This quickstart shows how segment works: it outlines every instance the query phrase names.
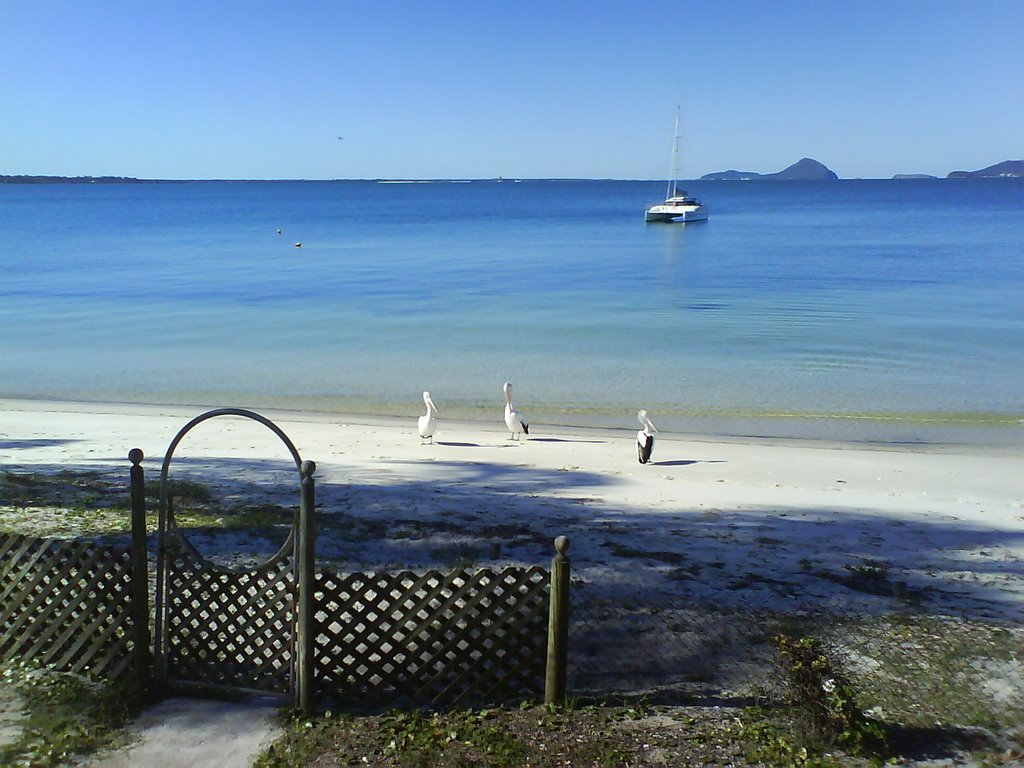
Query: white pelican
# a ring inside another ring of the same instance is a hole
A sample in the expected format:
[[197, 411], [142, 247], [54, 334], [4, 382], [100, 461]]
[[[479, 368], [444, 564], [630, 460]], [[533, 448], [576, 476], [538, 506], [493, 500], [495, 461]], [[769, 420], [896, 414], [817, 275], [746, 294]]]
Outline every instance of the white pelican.
[[423, 400], [426, 407], [426, 414], [418, 418], [418, 431], [422, 441], [429, 438], [431, 445], [433, 442], [433, 437], [436, 426], [436, 415], [438, 411], [432, 400], [429, 391], [423, 391]]
[[638, 419], [643, 428], [637, 434], [637, 451], [639, 463], [644, 464], [648, 463], [651, 457], [655, 440], [653, 433], [658, 431], [649, 418], [646, 410], [641, 409], [638, 413]]
[[507, 426], [510, 431], [510, 439], [519, 440], [518, 434], [522, 433], [529, 434], [529, 426], [525, 416], [514, 408], [512, 401], [511, 392], [512, 388], [510, 383], [506, 382], [503, 386], [506, 399], [506, 403], [504, 411], [504, 419]]

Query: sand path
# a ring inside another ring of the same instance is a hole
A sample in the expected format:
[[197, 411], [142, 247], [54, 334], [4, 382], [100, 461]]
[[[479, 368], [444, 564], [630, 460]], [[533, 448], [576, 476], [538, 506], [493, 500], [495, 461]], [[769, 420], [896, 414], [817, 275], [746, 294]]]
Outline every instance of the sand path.
[[236, 702], [219, 702], [187, 698], [175, 698], [165, 700], [151, 707], [128, 728], [135, 740], [131, 746], [113, 753], [99, 756], [85, 764], [91, 768], [248, 768], [259, 754], [273, 742], [280, 729], [275, 725], [276, 706], [267, 702], [240, 703]]

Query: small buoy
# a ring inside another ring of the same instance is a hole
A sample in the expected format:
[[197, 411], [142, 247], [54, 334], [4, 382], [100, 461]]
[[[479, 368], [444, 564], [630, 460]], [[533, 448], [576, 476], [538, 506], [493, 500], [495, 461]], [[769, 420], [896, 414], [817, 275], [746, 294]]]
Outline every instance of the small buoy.
[[276, 230], [278, 235], [282, 234], [282, 230], [283, 229], [279, 228]]
[[294, 247], [299, 248], [303, 247], [302, 246], [301, 240], [300, 242], [296, 242], [294, 245]]

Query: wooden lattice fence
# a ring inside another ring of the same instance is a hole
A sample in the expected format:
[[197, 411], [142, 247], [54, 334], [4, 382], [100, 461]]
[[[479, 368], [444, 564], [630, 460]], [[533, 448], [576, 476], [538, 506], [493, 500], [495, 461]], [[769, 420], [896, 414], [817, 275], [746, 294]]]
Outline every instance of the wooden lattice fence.
[[550, 576], [544, 568], [509, 568], [498, 571], [489, 570], [415, 573], [344, 574], [320, 569], [316, 575], [316, 606], [315, 675], [318, 692], [335, 700], [368, 704], [426, 703], [451, 704], [540, 695], [544, 689]]
[[117, 678], [132, 669], [134, 643], [134, 625], [132, 599], [133, 564], [130, 548], [100, 545], [89, 541], [45, 539], [0, 532], [0, 660], [25, 659], [63, 671]]
[[[547, 702], [564, 699], [567, 637], [568, 579], [567, 539], [559, 537], [551, 572], [539, 567], [416, 573], [345, 574], [315, 567], [314, 462], [302, 462], [290, 440], [269, 420], [242, 409], [218, 409], [197, 417], [178, 433], [164, 458], [158, 519], [156, 586], [153, 617], [149, 610], [145, 487], [141, 449], [131, 451], [132, 546], [106, 546], [83, 540], [55, 540], [0, 533], [0, 661], [18, 657], [66, 671], [116, 678], [133, 670], [137, 682], [166, 690], [185, 685], [226, 690], [253, 690], [290, 696], [295, 704], [308, 713], [317, 700], [331, 699], [347, 705], [455, 704], [543, 694]], [[279, 552], [261, 566], [240, 573], [218, 566], [200, 555], [177, 526], [167, 484], [170, 460], [177, 442], [197, 423], [221, 415], [250, 417], [272, 428], [287, 444], [300, 474], [300, 509], [291, 533]], [[151, 650], [150, 619], [154, 620]]]
[[[540, 696], [544, 690], [550, 575], [544, 568], [513, 568], [490, 570], [414, 573], [341, 573], [327, 569], [316, 569], [313, 602], [313, 697], [358, 706], [491, 702], [515, 697]], [[162, 672], [174, 688], [249, 690], [287, 695], [294, 685], [294, 623], [295, 587], [287, 557], [253, 572], [233, 573], [180, 553], [174, 568], [169, 569], [166, 646], [161, 657], [167, 666]]]

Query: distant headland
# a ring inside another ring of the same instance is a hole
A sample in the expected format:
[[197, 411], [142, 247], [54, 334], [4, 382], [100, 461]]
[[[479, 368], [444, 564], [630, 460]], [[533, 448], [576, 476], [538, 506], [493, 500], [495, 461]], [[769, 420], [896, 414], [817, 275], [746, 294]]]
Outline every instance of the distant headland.
[[971, 178], [1024, 178], [1024, 160], [1007, 160], [980, 170], [974, 171], [954, 171], [949, 173], [946, 178], [954, 179]]
[[788, 180], [811, 181], [833, 181], [839, 178], [837, 174], [818, 161], [808, 158], [804, 158], [781, 171], [769, 174], [761, 174], [754, 172], [730, 170], [702, 175], [699, 180]]
[[[952, 171], [944, 178], [951, 179], [984, 178], [1024, 178], [1024, 160], [1009, 160], [975, 171]], [[898, 174], [893, 176], [893, 179], [935, 179], [940, 177], [924, 174]]]

